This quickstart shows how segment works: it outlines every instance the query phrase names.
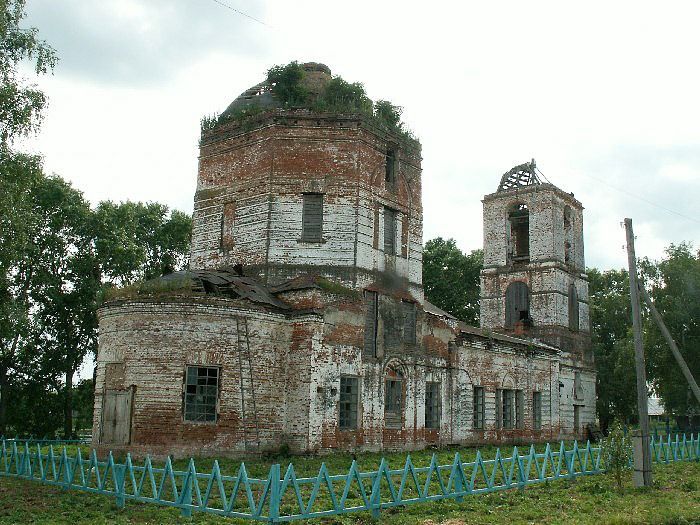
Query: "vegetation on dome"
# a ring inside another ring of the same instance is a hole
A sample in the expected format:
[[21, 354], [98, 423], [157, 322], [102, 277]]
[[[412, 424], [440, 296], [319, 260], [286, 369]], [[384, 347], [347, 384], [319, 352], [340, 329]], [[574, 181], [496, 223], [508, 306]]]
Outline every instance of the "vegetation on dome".
[[[359, 82], [351, 83], [339, 76], [333, 76], [317, 95], [308, 90], [303, 81], [306, 73], [302, 65], [295, 61], [283, 65], [274, 66], [267, 71], [266, 83], [270, 88], [274, 97], [284, 108], [295, 109], [309, 109], [315, 112], [362, 115], [378, 127], [406, 139], [417, 141], [417, 139], [401, 120], [402, 108], [385, 100], [372, 101], [367, 95], [363, 84]], [[223, 122], [237, 121], [245, 128], [252, 127], [254, 120], [250, 118], [264, 112], [266, 109], [254, 103], [225, 115], [211, 115], [203, 117], [201, 123], [202, 132], [210, 131]]]

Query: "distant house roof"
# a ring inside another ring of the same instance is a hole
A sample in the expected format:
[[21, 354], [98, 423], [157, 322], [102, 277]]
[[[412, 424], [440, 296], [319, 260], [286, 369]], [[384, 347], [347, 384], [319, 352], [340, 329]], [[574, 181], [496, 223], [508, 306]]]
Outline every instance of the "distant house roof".
[[665, 409], [661, 399], [657, 397], [648, 397], [648, 416], [661, 416], [665, 414]]

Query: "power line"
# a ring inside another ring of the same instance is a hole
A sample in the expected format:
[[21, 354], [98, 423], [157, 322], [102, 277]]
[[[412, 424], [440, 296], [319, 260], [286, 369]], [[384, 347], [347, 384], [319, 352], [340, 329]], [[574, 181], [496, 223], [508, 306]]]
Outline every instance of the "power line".
[[221, 6], [229, 9], [254, 21], [264, 26], [269, 27], [266, 23], [242, 11], [227, 4], [220, 0], [211, 0]]
[[[700, 220], [683, 214], [674, 210], [665, 207], [655, 202], [610, 184], [603, 180], [588, 174], [582, 173], [583, 175], [600, 183], [623, 194], [641, 201], [645, 203], [690, 221], [700, 224]], [[544, 178], [544, 174], [537, 168], [537, 169]]]

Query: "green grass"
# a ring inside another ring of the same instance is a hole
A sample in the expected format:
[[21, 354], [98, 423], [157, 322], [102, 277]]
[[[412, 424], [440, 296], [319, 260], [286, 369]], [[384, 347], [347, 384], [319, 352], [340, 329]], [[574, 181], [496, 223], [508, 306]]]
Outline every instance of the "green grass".
[[[574, 481], [562, 480], [528, 487], [523, 491], [514, 490], [491, 494], [467, 496], [463, 502], [445, 501], [414, 505], [381, 511], [381, 523], [400, 524], [448, 525], [506, 523], [570, 523], [613, 524], [640, 523], [669, 524], [700, 523], [700, 462], [680, 462], [670, 465], [654, 465], [655, 485], [654, 489], [633, 489], [629, 478], [622, 493], [618, 493], [610, 476], [602, 475], [583, 477]], [[45, 524], [62, 523], [74, 525], [107, 523], [136, 524], [177, 523], [243, 523], [242, 521], [220, 518], [195, 512], [192, 519], [181, 518], [178, 510], [153, 505], [128, 502], [125, 509], [117, 509], [112, 498], [47, 486], [39, 483], [0, 477], [0, 524], [21, 523]], [[314, 475], [324, 460], [332, 473], [346, 472], [351, 459], [346, 453], [323, 457], [292, 457], [299, 475]], [[271, 458], [246, 461], [251, 473], [260, 477], [266, 474], [272, 462], [281, 462], [284, 467], [290, 458]], [[369, 523], [373, 521], [369, 513], [357, 513], [313, 522], [321, 524]], [[361, 454], [357, 459], [363, 470], [375, 469], [381, 454]], [[394, 469], [402, 466], [406, 454], [397, 453], [385, 455]], [[441, 464], [451, 463], [457, 448], [437, 451]], [[240, 462], [234, 460], [221, 460], [224, 474], [234, 474]], [[417, 465], [427, 465], [431, 452], [419, 452], [412, 455]], [[197, 462], [199, 472], [206, 472], [214, 461], [201, 457]], [[473, 459], [474, 449], [458, 449], [466, 462]], [[487, 459], [493, 458], [493, 448], [481, 450]], [[184, 469], [188, 461], [176, 461], [176, 468]]]

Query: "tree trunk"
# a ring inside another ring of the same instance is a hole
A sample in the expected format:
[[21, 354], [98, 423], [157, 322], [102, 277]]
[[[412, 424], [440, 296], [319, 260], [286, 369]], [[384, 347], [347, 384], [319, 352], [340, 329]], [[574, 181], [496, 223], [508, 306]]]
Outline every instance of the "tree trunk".
[[70, 365], [67, 371], [66, 369], [65, 380], [64, 419], [64, 437], [69, 440], [73, 434], [72, 410], [73, 406], [73, 383], [72, 385], [74, 371]]
[[4, 365], [0, 365], [0, 436], [5, 436], [6, 432], [7, 410], [7, 399], [9, 394], [8, 391], [9, 383], [7, 375], [7, 367]]

